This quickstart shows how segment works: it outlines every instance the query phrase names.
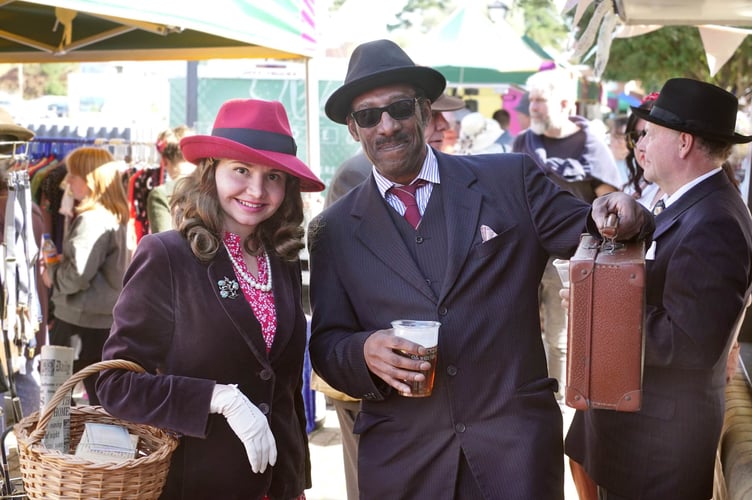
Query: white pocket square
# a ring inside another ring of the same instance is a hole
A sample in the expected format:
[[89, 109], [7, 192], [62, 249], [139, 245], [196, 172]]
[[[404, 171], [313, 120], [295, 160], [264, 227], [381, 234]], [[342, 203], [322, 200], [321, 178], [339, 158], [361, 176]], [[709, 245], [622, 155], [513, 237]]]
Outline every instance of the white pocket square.
[[492, 229], [488, 226], [484, 225], [481, 225], [480, 229], [481, 237], [483, 242], [486, 242], [496, 237], [497, 233]]

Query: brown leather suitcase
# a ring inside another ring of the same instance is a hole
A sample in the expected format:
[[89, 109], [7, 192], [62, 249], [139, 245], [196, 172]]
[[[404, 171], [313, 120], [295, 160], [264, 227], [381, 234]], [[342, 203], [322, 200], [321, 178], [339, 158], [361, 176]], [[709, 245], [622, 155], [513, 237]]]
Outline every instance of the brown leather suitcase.
[[624, 244], [607, 240], [601, 241], [588, 234], [583, 234], [576, 252], [570, 260], [570, 293], [568, 326], [567, 381], [565, 389], [565, 401], [568, 406], [578, 409], [606, 409], [620, 411], [639, 411], [641, 404], [642, 371], [644, 352], [645, 275], [644, 242]]

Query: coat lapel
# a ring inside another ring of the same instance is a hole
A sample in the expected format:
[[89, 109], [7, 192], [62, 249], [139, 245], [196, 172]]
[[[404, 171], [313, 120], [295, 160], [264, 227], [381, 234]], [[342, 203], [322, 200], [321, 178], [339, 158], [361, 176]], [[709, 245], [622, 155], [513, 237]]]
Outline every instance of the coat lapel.
[[269, 359], [266, 353], [266, 349], [261, 332], [261, 327], [252, 310], [245, 298], [242, 291], [238, 288], [235, 298], [221, 296], [219, 281], [227, 279], [240, 283], [236, 277], [226, 250], [222, 247], [215, 258], [208, 266], [207, 272], [209, 283], [213, 290], [217, 301], [233, 323], [238, 333], [243, 339], [260, 363], [269, 366]]
[[451, 290], [458, 278], [471, 248], [478, 227], [482, 197], [477, 191], [470, 189], [471, 185], [476, 182], [476, 177], [472, 172], [452, 161], [450, 156], [437, 154], [439, 161], [439, 168], [447, 229], [448, 251], [448, 264], [442, 287], [440, 300], [444, 299]]
[[382, 197], [372, 177], [362, 187], [357, 194], [351, 213], [355, 224], [354, 234], [363, 244], [369, 250], [386, 265], [425, 295], [432, 300], [436, 300], [435, 295], [424, 279], [420, 270], [410, 254], [403, 241], [388, 212], [391, 209]]
[[719, 171], [718, 173], [706, 179], [681, 196], [674, 204], [672, 204], [655, 217], [656, 228], [652, 238], [656, 240], [673, 226], [681, 217], [685, 212], [699, 201], [718, 189], [731, 188], [733, 189], [725, 173]]
[[[296, 319], [294, 311], [296, 310], [293, 303], [289, 300], [300, 300], [302, 297], [294, 295], [293, 284], [288, 277], [289, 272], [285, 264], [283, 264], [279, 257], [270, 255], [270, 261], [274, 286], [273, 287], [275, 310], [277, 322], [277, 327], [269, 356], [273, 360], [283, 353], [287, 345], [292, 338]], [[280, 312], [287, 312], [281, 315]]]

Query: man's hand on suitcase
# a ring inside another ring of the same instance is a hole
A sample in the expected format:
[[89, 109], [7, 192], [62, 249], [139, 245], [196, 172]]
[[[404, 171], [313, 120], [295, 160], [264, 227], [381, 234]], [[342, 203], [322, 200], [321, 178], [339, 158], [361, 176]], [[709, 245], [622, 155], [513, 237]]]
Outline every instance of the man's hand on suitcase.
[[[654, 220], [650, 212], [630, 196], [622, 192], [613, 192], [597, 198], [593, 202], [591, 216], [601, 234], [604, 238], [620, 240], [645, 239], [652, 234], [654, 227]], [[616, 214], [617, 223], [614, 229], [613, 214]]]

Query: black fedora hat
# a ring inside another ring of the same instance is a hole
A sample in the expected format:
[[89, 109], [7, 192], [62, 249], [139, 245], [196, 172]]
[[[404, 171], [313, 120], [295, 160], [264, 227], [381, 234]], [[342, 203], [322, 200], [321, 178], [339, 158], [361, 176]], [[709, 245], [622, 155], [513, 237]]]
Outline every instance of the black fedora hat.
[[640, 118], [664, 127], [693, 134], [707, 139], [737, 144], [752, 141], [752, 136], [745, 136], [735, 132], [738, 108], [738, 100], [734, 95], [714, 85], [708, 83], [686, 78], [673, 78], [666, 82], [652, 108], [648, 110], [631, 106], [633, 113]]
[[428, 67], [417, 66], [397, 44], [389, 40], [382, 39], [361, 44], [352, 53], [344, 83], [341, 87], [334, 91], [325, 104], [326, 115], [335, 122], [345, 124], [353, 99], [367, 91], [383, 86], [402, 83], [414, 85], [423, 89], [428, 99], [434, 101], [443, 93], [447, 81], [440, 72]]

